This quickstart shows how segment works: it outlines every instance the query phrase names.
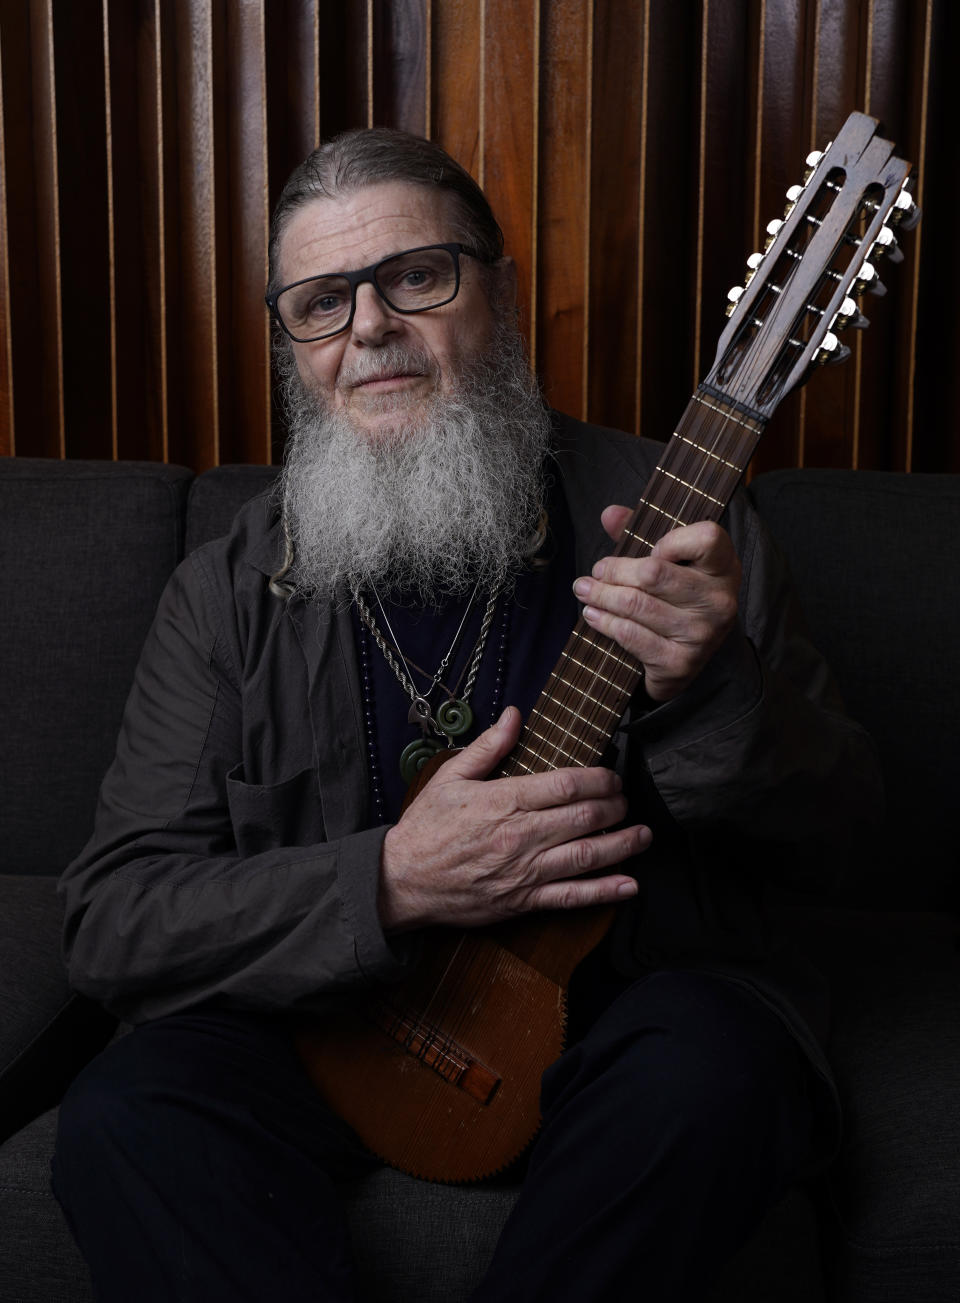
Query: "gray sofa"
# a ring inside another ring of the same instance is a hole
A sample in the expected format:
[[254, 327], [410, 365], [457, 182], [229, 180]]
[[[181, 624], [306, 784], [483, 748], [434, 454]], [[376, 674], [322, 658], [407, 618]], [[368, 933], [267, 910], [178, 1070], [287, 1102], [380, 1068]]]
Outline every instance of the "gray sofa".
[[[812, 1187], [790, 1193], [726, 1270], [715, 1297], [725, 1303], [955, 1303], [960, 1296], [960, 973], [956, 944], [958, 856], [954, 814], [960, 752], [960, 581], [951, 563], [960, 531], [960, 477], [788, 470], [759, 476], [750, 491], [790, 560], [813, 635], [838, 674], [850, 711], [871, 729], [880, 745], [890, 797], [888, 818], [832, 899], [779, 899], [771, 905], [830, 976], [834, 995], [832, 1054], [846, 1112], [843, 1150], [833, 1169]], [[162, 584], [185, 551], [225, 530], [237, 506], [267, 485], [275, 472], [263, 467], [226, 467], [195, 477], [185, 469], [160, 465], [8, 459], [0, 463], [1, 610], [0, 673], [4, 706], [0, 761], [0, 1303], [79, 1303], [92, 1297], [89, 1280], [47, 1184], [57, 1100], [73, 1074], [116, 1030], [106, 1014], [68, 991], [60, 964], [56, 877], [90, 831], [99, 779], [110, 760], [127, 687]], [[348, 1191], [364, 1303], [464, 1299], [482, 1267], [514, 1195], [509, 1187], [452, 1188], [427, 1185], [385, 1170]]]

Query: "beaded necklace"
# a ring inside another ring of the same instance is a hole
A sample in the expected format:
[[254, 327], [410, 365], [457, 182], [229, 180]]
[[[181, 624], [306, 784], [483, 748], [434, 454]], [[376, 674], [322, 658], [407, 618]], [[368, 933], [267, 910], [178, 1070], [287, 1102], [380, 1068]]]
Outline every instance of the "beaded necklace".
[[[373, 631], [361, 615], [359, 626], [359, 659], [372, 809], [378, 825], [386, 822], [384, 782], [379, 753], [376, 705], [371, 659], [376, 629], [375, 623]], [[512, 603], [504, 600], [497, 623], [494, 680], [490, 700], [490, 723], [494, 722], [501, 710], [506, 673], [508, 638]], [[426, 742], [425, 754], [416, 753], [419, 760], [413, 773], [443, 745], [422, 737], [403, 750], [404, 754]], [[476, 648], [470, 661], [471, 674], [467, 679], [471, 691], [479, 666]], [[485, 614], [488, 630], [494, 614], [495, 602], [488, 605], [489, 617]], [[408, 717], [423, 728], [423, 722], [419, 717], [413, 718], [413, 706]], [[445, 705], [453, 705], [452, 694]], [[464, 695], [470, 695], [465, 685]], [[404, 773], [404, 780], [409, 783], [409, 778]], [[487, 635], [481, 633], [485, 643]], [[459, 678], [463, 681], [465, 670]]]

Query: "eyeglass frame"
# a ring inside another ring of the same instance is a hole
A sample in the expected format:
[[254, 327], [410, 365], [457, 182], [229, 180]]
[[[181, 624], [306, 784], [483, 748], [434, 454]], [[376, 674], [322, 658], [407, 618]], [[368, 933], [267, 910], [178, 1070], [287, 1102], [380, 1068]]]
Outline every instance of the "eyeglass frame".
[[[275, 292], [265, 295], [265, 302], [273, 318], [283, 331], [294, 343], [309, 343], [331, 338], [349, 329], [355, 317], [358, 286], [369, 283], [390, 310], [405, 315], [414, 315], [441, 307], [453, 301], [458, 295], [461, 283], [460, 255], [466, 255], [485, 263], [490, 261], [476, 250], [458, 242], [439, 242], [398, 251], [362, 269], [332, 273], [320, 273], [303, 278], [283, 286]], [[375, 279], [376, 272], [385, 264], [403, 256], [440, 248], [451, 254], [455, 273], [454, 291], [445, 299], [422, 307], [406, 309], [395, 306], [388, 298]], [[294, 335], [284, 322], [277, 306], [280, 295], [298, 286], [328, 277], [345, 279], [350, 287], [351, 303], [349, 315], [344, 325], [333, 331], [306, 339]]]

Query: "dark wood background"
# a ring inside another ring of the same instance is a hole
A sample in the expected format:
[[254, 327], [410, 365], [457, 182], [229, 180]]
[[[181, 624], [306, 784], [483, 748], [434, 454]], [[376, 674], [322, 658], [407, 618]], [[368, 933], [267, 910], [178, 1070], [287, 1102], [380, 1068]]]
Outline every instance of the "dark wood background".
[[906, 261], [884, 270], [888, 296], [866, 301], [871, 328], [851, 337], [853, 357], [784, 402], [760, 448], [755, 467], [806, 465], [960, 471], [956, 374], [960, 353], [952, 293], [957, 283], [957, 152], [946, 90], [957, 65], [960, 7], [952, 0], [0, 0], [0, 455], [165, 459], [193, 466], [278, 460], [284, 433], [271, 403], [267, 316], [262, 301], [269, 210], [289, 170], [323, 136], [352, 125], [393, 124], [436, 138], [475, 174], [490, 196], [520, 269], [524, 329], [550, 401], [575, 415], [665, 438], [711, 359], [726, 296], [813, 147], [822, 147], [855, 107], [876, 116], [914, 168], [924, 221], [905, 241]]

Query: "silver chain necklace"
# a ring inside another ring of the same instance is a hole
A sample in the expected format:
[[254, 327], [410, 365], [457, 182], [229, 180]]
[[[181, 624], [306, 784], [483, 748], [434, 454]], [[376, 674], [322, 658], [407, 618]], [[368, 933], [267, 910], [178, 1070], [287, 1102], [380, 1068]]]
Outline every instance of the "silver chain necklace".
[[[477, 596], [477, 587], [472, 593], [451, 644], [424, 692], [418, 692], [407, 661], [400, 647], [377, 591], [373, 589], [379, 610], [402, 666], [398, 662], [362, 596], [357, 592], [354, 597], [359, 614], [392, 672], [411, 700], [407, 721], [420, 727], [421, 737], [406, 746], [400, 756], [400, 773], [408, 784], [429, 756], [441, 750], [443, 746], [454, 747], [454, 739], [466, 733], [472, 725], [474, 716], [469, 703], [491, 627], [496, 605], [503, 588], [502, 578], [494, 587], [488, 600], [477, 641], [468, 667], [462, 693], [458, 695], [459, 681], [452, 692], [441, 682], [450, 664]], [[443, 686], [448, 698], [434, 712], [429, 699], [438, 686]], [[419, 670], [426, 678], [427, 672]]]

